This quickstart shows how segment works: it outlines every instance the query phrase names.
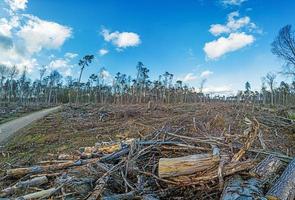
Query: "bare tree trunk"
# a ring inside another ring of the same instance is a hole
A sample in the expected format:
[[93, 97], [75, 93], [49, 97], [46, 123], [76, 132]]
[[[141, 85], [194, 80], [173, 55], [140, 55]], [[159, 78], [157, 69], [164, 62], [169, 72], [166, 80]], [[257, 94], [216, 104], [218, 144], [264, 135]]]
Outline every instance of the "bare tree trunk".
[[81, 68], [81, 69], [78, 81], [77, 90], [76, 99], [75, 103], [78, 104], [79, 95], [80, 89], [80, 84], [83, 71], [84, 67], [83, 65]]

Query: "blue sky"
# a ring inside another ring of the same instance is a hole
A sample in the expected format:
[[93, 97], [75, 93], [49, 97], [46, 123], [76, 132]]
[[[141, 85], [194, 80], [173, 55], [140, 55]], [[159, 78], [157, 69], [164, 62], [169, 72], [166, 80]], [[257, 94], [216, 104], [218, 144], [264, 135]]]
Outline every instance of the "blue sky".
[[[280, 28], [287, 24], [294, 25], [295, 13], [295, 1], [291, 0], [280, 1], [276, 0], [186, 0], [182, 1], [166, 0], [145, 0], [141, 1], [131, 0], [120, 1], [115, 0], [0, 0], [0, 47], [2, 55], [0, 53], [0, 62], [9, 65], [16, 64], [21, 70], [25, 64], [30, 72], [32, 78], [38, 77], [38, 66], [43, 65], [48, 66], [48, 71], [58, 69], [64, 75], [78, 76], [79, 68], [76, 63], [84, 54], [94, 54], [96, 58], [94, 63], [83, 73], [83, 80], [87, 80], [90, 74], [97, 73], [101, 67], [105, 67], [111, 75], [119, 71], [134, 76], [136, 72], [135, 66], [138, 61], [142, 61], [151, 71], [150, 76], [155, 79], [166, 71], [174, 74], [174, 80], [180, 79], [191, 86], [199, 87], [200, 82], [203, 78], [207, 79], [204, 91], [211, 92], [234, 92], [243, 88], [246, 81], [250, 81], [253, 89], [261, 89], [261, 77], [270, 71], [280, 72], [282, 62], [270, 53], [270, 45]], [[278, 82], [284, 77], [278, 77]]]

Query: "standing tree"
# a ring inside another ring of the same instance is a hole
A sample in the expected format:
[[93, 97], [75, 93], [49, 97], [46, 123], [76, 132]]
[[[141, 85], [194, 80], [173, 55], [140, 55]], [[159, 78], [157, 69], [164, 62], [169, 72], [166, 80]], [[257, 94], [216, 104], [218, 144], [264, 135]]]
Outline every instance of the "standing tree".
[[[51, 72], [49, 76], [49, 88], [48, 101], [46, 101], [50, 104], [52, 101], [52, 92], [58, 85], [62, 78], [62, 75], [56, 70], [55, 70]], [[57, 96], [57, 92], [54, 94], [56, 95], [55, 98]]]
[[200, 94], [204, 94], [203, 93], [204, 86], [207, 81], [207, 79], [205, 78], [201, 80], [199, 91]]
[[267, 74], [265, 78], [264, 78], [267, 84], [268, 84], [271, 91], [271, 105], [274, 105], [274, 83], [276, 76], [274, 73], [270, 72], [268, 73]]
[[13, 90], [14, 79], [17, 75], [19, 73], [18, 70], [15, 65], [13, 67], [9, 69], [9, 83], [10, 87], [9, 92], [9, 100], [13, 99], [12, 98]]
[[80, 84], [82, 75], [84, 68], [90, 64], [94, 58], [94, 55], [88, 55], [84, 56], [81, 60], [80, 59], [78, 64], [81, 68], [80, 73], [78, 81], [77, 89], [76, 100], [76, 104], [78, 103], [80, 88]]
[[284, 74], [292, 77], [295, 78], [295, 34], [293, 30], [291, 29], [291, 25], [287, 25], [280, 29], [279, 33], [271, 45], [272, 45], [272, 50], [271, 48], [272, 53], [281, 58], [285, 61], [285, 68], [283, 71]]

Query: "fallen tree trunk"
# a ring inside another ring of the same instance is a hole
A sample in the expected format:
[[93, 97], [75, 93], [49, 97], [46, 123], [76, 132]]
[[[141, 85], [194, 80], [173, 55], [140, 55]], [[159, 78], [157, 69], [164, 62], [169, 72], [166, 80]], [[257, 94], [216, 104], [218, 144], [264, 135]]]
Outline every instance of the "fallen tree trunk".
[[51, 189], [44, 190], [37, 192], [29, 194], [16, 198], [16, 200], [24, 200], [39, 199], [45, 198], [49, 197], [59, 190], [61, 188], [49, 188]]
[[44, 166], [36, 166], [24, 168], [20, 168], [10, 169], [6, 171], [7, 176], [12, 177], [20, 177], [29, 174], [34, 174], [58, 170], [63, 169], [74, 166], [78, 166], [81, 165], [86, 164], [87, 161], [79, 160], [77, 161], [69, 161], [67, 162], [50, 165]]
[[250, 174], [255, 177], [256, 177], [262, 181], [263, 183], [274, 177], [274, 176], [282, 165], [282, 163], [279, 158], [276, 157], [272, 155], [270, 155], [263, 160], [254, 168], [250, 171]]
[[108, 155], [106, 155], [100, 158], [86, 159], [85, 160], [81, 159], [76, 161], [67, 161], [67, 162], [50, 165], [42, 166], [36, 166], [24, 168], [20, 168], [10, 169], [6, 171], [6, 175], [9, 177], [21, 177], [28, 174], [33, 174], [51, 172], [53, 171], [65, 169], [71, 167], [84, 165], [89, 163], [93, 163], [98, 161], [105, 162], [115, 161], [119, 159], [123, 156], [129, 153], [129, 148], [123, 148], [123, 149]]
[[159, 161], [159, 167], [158, 171], [159, 177], [163, 178], [180, 176], [183, 175], [187, 175], [206, 170], [207, 169], [214, 166], [218, 165], [219, 159], [219, 158], [214, 156], [211, 154], [195, 154], [197, 155], [193, 155], [175, 158], [161, 158]]
[[[184, 176], [172, 177], [168, 179], [172, 181], [176, 183], [174, 184], [185, 186], [201, 184], [207, 183], [214, 180], [214, 179], [218, 179], [218, 166], [214, 167], [216, 168], [209, 168], [201, 173], [197, 173], [192, 175]], [[252, 160], [248, 160], [246, 161], [240, 162], [236, 162], [224, 164], [222, 172], [223, 177], [242, 171], [252, 169], [255, 165], [255, 164]]]
[[270, 179], [274, 177], [274, 176], [281, 166], [282, 165], [281, 161], [277, 158], [273, 156], [269, 156], [262, 161], [254, 168], [249, 173], [255, 177], [248, 180], [243, 180], [241, 176], [237, 175], [229, 179], [223, 191], [221, 198], [221, 200], [236, 200], [241, 198], [246, 197], [253, 199], [264, 199], [263, 188], [265, 182]]
[[198, 154], [181, 157], [173, 158], [160, 158], [159, 163], [159, 165], [158, 174], [160, 178], [174, 177], [178, 176], [194, 174], [194, 173], [206, 170], [206, 169], [211, 168], [219, 164], [220, 158], [220, 149], [215, 146], [213, 146], [213, 152], [210, 154]]
[[46, 176], [40, 176], [42, 177], [37, 177], [29, 180], [23, 181], [21, 181], [10, 187], [6, 188], [2, 190], [0, 196], [3, 197], [4, 197], [13, 193], [17, 191], [18, 190], [23, 189], [34, 186], [38, 186], [44, 184], [48, 182], [48, 180]]
[[289, 164], [280, 177], [267, 193], [266, 196], [268, 199], [275, 200], [289, 200], [294, 199], [295, 191], [295, 158], [293, 158], [293, 159]]
[[258, 199], [263, 200], [263, 193], [260, 186], [261, 182], [257, 179], [253, 178], [245, 181], [239, 175], [235, 175], [229, 179], [226, 186], [223, 191], [222, 195], [220, 199], [223, 200], [236, 200], [245, 198], [246, 199]]

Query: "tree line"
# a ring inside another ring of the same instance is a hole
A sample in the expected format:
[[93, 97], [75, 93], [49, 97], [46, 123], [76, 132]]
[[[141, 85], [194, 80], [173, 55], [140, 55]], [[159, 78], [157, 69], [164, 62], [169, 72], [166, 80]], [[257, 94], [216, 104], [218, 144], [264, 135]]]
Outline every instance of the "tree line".
[[77, 79], [70, 76], [64, 77], [56, 70], [49, 71], [45, 65], [39, 68], [39, 77], [35, 80], [30, 79], [26, 67], [20, 72], [16, 66], [8, 67], [4, 65], [0, 65], [0, 101], [3, 103], [9, 103], [14, 102], [23, 104], [34, 103], [40, 104], [77, 103], [114, 103], [118, 104], [145, 103], [151, 101], [163, 103], [185, 103], [202, 102], [218, 100], [244, 102], [249, 102], [274, 105], [277, 104], [287, 105], [294, 104], [295, 100], [295, 35], [290, 24], [281, 29], [271, 46], [272, 53], [285, 61], [282, 73], [294, 80], [290, 83], [283, 81], [277, 86], [276, 81], [276, 74], [269, 72], [263, 79], [262, 87], [260, 91], [252, 91], [250, 83], [246, 82], [244, 91], [240, 91], [234, 96], [205, 95], [202, 91], [206, 80], [201, 81], [200, 88], [190, 87], [179, 80], [173, 81], [174, 75], [168, 72], [161, 75], [155, 80], [151, 80], [149, 76], [150, 71], [142, 62], [138, 62], [136, 66], [136, 77], [132, 77], [120, 72], [116, 73], [110, 84], [106, 82], [107, 74], [105, 69], [101, 68], [98, 73], [90, 75], [87, 81], [82, 82], [82, 76], [86, 67], [90, 66], [94, 58], [94, 55], [86, 55], [79, 61], [80, 73]]

